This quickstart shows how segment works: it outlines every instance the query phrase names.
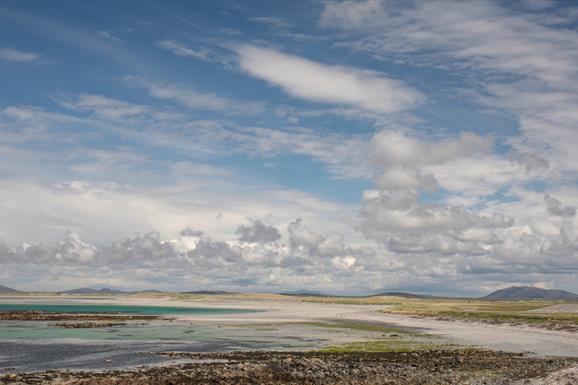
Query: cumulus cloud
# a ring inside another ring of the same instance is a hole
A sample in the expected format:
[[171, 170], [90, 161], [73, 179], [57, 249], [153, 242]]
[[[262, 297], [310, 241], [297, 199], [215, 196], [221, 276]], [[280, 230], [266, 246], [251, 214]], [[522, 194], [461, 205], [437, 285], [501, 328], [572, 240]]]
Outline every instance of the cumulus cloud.
[[244, 242], [265, 244], [277, 241], [281, 238], [281, 234], [279, 232], [275, 227], [266, 225], [262, 221], [258, 220], [254, 220], [251, 224], [247, 225], [242, 225], [237, 228], [236, 233], [239, 237], [239, 241]]
[[379, 164], [390, 165], [422, 166], [442, 163], [450, 160], [474, 156], [478, 154], [486, 153], [492, 149], [493, 141], [491, 137], [482, 137], [474, 133], [462, 132], [458, 138], [448, 138], [437, 142], [424, 140], [410, 136], [402, 132], [394, 131], [381, 131], [375, 135], [372, 142], [374, 158]]
[[548, 213], [554, 216], [567, 217], [574, 217], [576, 214], [577, 208], [568, 206], [563, 206], [561, 202], [557, 199], [549, 195], [545, 195], [544, 200], [547, 206]]
[[449, 138], [438, 141], [428, 141], [410, 136], [404, 132], [388, 130], [379, 132], [372, 138], [372, 152], [374, 162], [385, 169], [384, 173], [376, 179], [376, 187], [386, 190], [403, 189], [415, 189], [432, 193], [436, 191], [439, 184], [434, 174], [430, 171], [425, 171], [424, 167], [442, 164], [451, 161], [461, 161], [462, 158], [471, 157], [489, 152], [493, 145], [493, 139], [489, 137], [485, 138], [473, 133], [463, 133], [457, 138]]
[[306, 226], [302, 223], [302, 219], [298, 219], [295, 221], [290, 223], [288, 227], [289, 243], [292, 249], [300, 250], [306, 250], [307, 253], [311, 253], [317, 251], [320, 245], [324, 241], [324, 237], [312, 231]]
[[[77, 233], [67, 233], [63, 241], [10, 247], [0, 241], [0, 262], [8, 269], [16, 269], [20, 266], [53, 266], [58, 272], [73, 271], [76, 276], [90, 272], [93, 279], [113, 279], [117, 276], [132, 276], [142, 284], [148, 280], [155, 283], [165, 274], [173, 274], [170, 288], [182, 288], [189, 284], [186, 279], [193, 279], [195, 287], [208, 283], [212, 286], [217, 282], [230, 288], [249, 285], [294, 288], [298, 281], [310, 276], [326, 275], [326, 283], [337, 282], [339, 274], [352, 269], [357, 263], [356, 255], [367, 255], [367, 253], [345, 245], [341, 242], [334, 243], [331, 236], [316, 235], [298, 220], [288, 224], [293, 234], [283, 241], [279, 231], [271, 227], [260, 228], [264, 224], [256, 220], [250, 225], [239, 226], [243, 236], [248, 235], [252, 240], [215, 239], [198, 230], [186, 228], [175, 238], [164, 240], [158, 232], [151, 232], [96, 244], [86, 243]], [[294, 285], [281, 286], [288, 276], [295, 277]]]
[[384, 234], [417, 232], [422, 233], [460, 233], [475, 227], [500, 227], [509, 226], [512, 222], [499, 213], [495, 213], [490, 216], [483, 216], [474, 212], [470, 212], [459, 206], [436, 204], [425, 204], [420, 202], [418, 193], [410, 190], [380, 190], [378, 191], [366, 191], [361, 205], [361, 230], [369, 237], [377, 240], [384, 239]]
[[[371, 247], [348, 244], [337, 234], [319, 234], [300, 220], [290, 222], [285, 235], [275, 242], [246, 242], [234, 239], [215, 239], [198, 230], [187, 228], [174, 238], [162, 238], [159, 233], [151, 232], [101, 243], [88, 243], [77, 234], [67, 233], [63, 241], [13, 247], [0, 242], [0, 261], [5, 271], [17, 271], [25, 266], [29, 274], [44, 285], [58, 285], [59, 289], [68, 288], [84, 276], [86, 284], [101, 284], [114, 281], [123, 288], [151, 288], [179, 290], [194, 288], [219, 288], [235, 289], [244, 288], [282, 290], [303, 288], [368, 292], [385, 287], [407, 287], [409, 281], [416, 280], [429, 289], [439, 284], [447, 289], [448, 282], [461, 290], [477, 284], [468, 278], [461, 284], [458, 278], [461, 274], [483, 276], [491, 274], [518, 274], [530, 271], [542, 280], [546, 277], [565, 276], [575, 270], [570, 261], [577, 255], [576, 232], [572, 224], [566, 224], [559, 233], [541, 236], [525, 231], [520, 227], [504, 227], [504, 218], [470, 216], [468, 220], [458, 222], [459, 226], [436, 225], [428, 224], [428, 231], [422, 232], [415, 228], [405, 231], [388, 229], [387, 242]], [[53, 276], [65, 277], [57, 283], [49, 283]], [[548, 259], [553, 255], [559, 256], [555, 263]], [[488, 277], [487, 285], [494, 281]], [[560, 258], [570, 263], [562, 264]]]
[[[375, 179], [375, 190], [368, 190], [364, 192], [359, 215], [358, 228], [366, 237], [382, 245], [394, 255], [417, 256], [436, 258], [449, 257], [459, 259], [467, 257], [483, 258], [492, 255], [495, 246], [500, 244], [505, 231], [515, 224], [513, 219], [507, 218], [496, 210], [488, 210], [483, 214], [479, 208], [468, 209], [462, 205], [445, 202], [423, 202], [422, 192], [434, 193], [440, 184], [437, 179], [438, 174], [442, 181], [441, 185], [453, 193], [463, 194], [472, 192], [467, 175], [477, 175], [477, 163], [484, 164], [493, 148], [493, 139], [466, 132], [457, 137], [438, 140], [425, 140], [400, 131], [382, 131], [375, 135], [372, 142], [372, 151], [375, 164], [384, 168], [384, 172]], [[511, 181], [509, 173], [504, 180], [497, 181], [493, 189]], [[488, 185], [482, 172], [481, 180], [473, 189]], [[518, 172], [522, 166], [512, 161], [504, 161], [517, 165], [513, 168]], [[466, 176], [465, 185], [459, 185], [462, 174]], [[492, 171], [494, 166], [480, 169]], [[450, 176], [456, 173], [456, 180], [452, 180]]]
[[341, 66], [323, 64], [297, 56], [266, 48], [244, 45], [236, 49], [239, 56], [239, 64], [242, 70], [250, 75], [279, 87], [293, 97], [315, 102], [351, 106], [364, 110], [382, 113], [394, 113], [413, 106], [423, 98], [421, 93], [399, 81], [388, 77], [383, 74], [373, 71]]
[[387, 190], [406, 189], [415, 189], [432, 193], [436, 191], [439, 185], [435, 177], [431, 174], [422, 175], [415, 167], [394, 166], [392, 167], [388, 167], [384, 173], [376, 180], [376, 186], [381, 189]]
[[351, 269], [354, 265], [356, 261], [355, 257], [350, 256], [347, 256], [343, 257], [336, 257], [332, 258], [331, 262], [333, 266], [340, 270], [347, 270]]

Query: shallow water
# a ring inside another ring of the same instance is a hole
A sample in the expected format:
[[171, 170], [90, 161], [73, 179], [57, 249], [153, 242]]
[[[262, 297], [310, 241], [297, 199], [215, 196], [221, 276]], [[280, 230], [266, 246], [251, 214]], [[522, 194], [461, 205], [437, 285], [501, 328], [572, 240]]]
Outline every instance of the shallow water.
[[[219, 325], [201, 324], [155, 320], [142, 325], [133, 324], [95, 329], [85, 328], [63, 328], [56, 326], [55, 322], [37, 321], [0, 321], [0, 373], [44, 370], [51, 369], [97, 369], [120, 368], [165, 362], [171, 359], [154, 354], [155, 352], [178, 351], [198, 352], [255, 349], [301, 349], [313, 346], [320, 341], [288, 335], [276, 335], [272, 332], [256, 331], [248, 328], [232, 327], [223, 328]], [[254, 312], [250, 310], [220, 308], [143, 306], [123, 306], [66, 302], [68, 303], [0, 303], [0, 311], [35, 311], [77, 313], [109, 313], [171, 315], [237, 314]]]
[[130, 325], [91, 329], [72, 329], [56, 327], [53, 322], [37, 321], [0, 321], [0, 373], [46, 370], [51, 369], [82, 369], [97, 370], [157, 364], [173, 360], [153, 353], [174, 351], [197, 352], [218, 352], [238, 350], [299, 350], [315, 348], [326, 340], [314, 334], [308, 334], [296, 327], [281, 329], [272, 328], [268, 329], [229, 325], [198, 324], [186, 322], [154, 321], [144, 325]]

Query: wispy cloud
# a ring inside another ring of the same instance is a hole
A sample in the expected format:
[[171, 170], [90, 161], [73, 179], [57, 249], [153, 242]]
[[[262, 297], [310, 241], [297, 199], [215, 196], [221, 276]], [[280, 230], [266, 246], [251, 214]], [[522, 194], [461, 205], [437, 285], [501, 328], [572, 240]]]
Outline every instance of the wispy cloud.
[[397, 112], [413, 106], [423, 99], [423, 95], [418, 91], [406, 85], [402, 82], [388, 77], [378, 72], [348, 67], [323, 64], [297, 56], [284, 53], [271, 49], [254, 46], [244, 45], [236, 49], [239, 55], [239, 65], [247, 74], [266, 81], [280, 88], [291, 96], [301, 99], [316, 102], [351, 106], [364, 110], [382, 113], [388, 113]]
[[128, 85], [145, 88], [151, 96], [160, 99], [174, 101], [188, 108], [196, 110], [207, 110], [222, 111], [227, 113], [236, 114], [255, 115], [263, 111], [264, 105], [260, 102], [250, 102], [241, 101], [225, 98], [213, 93], [202, 93], [190, 86], [179, 84], [174, 84], [155, 82], [136, 77], [125, 77], [124, 80]]
[[157, 44], [160, 48], [167, 50], [178, 56], [186, 57], [192, 59], [224, 66], [226, 68], [232, 68], [232, 55], [227, 55], [216, 51], [215, 49], [204, 47], [193, 48], [178, 41], [168, 39], [159, 41]]
[[42, 56], [36, 53], [22, 51], [10, 48], [4, 48], [0, 50], [0, 60], [3, 60], [16, 63], [28, 63], [37, 62], [41, 60]]
[[380, 23], [386, 15], [385, 2], [382, 0], [368, 0], [364, 1], [350, 0], [344, 1], [323, 1], [324, 8], [320, 16], [320, 24], [325, 27], [352, 28], [350, 29], [362, 28], [366, 28]]

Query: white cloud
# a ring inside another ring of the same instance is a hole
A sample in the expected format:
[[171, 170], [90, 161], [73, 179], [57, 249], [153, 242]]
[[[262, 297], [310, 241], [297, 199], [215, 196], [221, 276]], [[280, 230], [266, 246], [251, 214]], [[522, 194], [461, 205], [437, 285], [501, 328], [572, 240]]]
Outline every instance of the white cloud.
[[433, 174], [423, 174], [419, 172], [417, 168], [413, 167], [394, 166], [392, 167], [388, 167], [385, 171], [376, 181], [376, 186], [381, 189], [388, 190], [409, 189], [413, 189], [432, 193], [436, 191], [439, 185]]
[[[318, 37], [335, 49], [350, 48], [397, 66], [433, 67], [443, 75], [439, 84], [470, 88], [458, 91], [480, 107], [516, 118], [520, 129], [496, 140], [467, 132], [418, 131], [433, 124], [402, 112], [418, 105], [425, 96], [408, 85], [379, 72], [318, 62], [276, 50], [247, 45], [235, 49], [240, 69], [303, 101], [327, 104], [315, 110], [232, 99], [186, 85], [127, 78], [125, 83], [142, 89], [163, 107], [127, 101], [96, 94], [58, 95], [52, 99], [69, 110], [69, 116], [30, 106], [11, 106], [0, 110], [0, 172], [3, 177], [0, 190], [0, 217], [11, 219], [0, 223], [0, 233], [9, 244], [0, 244], [1, 280], [40, 283], [46, 287], [82, 283], [185, 289], [193, 282], [200, 288], [363, 290], [386, 288], [425, 291], [474, 292], [507, 282], [576, 287], [578, 270], [577, 161], [577, 33], [571, 26], [576, 12], [553, 9], [524, 13], [525, 4], [411, 2], [349, 1], [324, 2], [319, 25], [341, 33]], [[240, 155], [276, 164], [298, 154], [319, 163], [335, 178], [375, 180], [375, 190], [366, 191], [360, 205], [334, 203], [307, 193], [258, 183], [242, 172], [242, 164], [222, 167], [222, 158]], [[14, 14], [53, 38], [106, 55], [135, 68], [143, 62], [123, 51], [123, 45], [75, 32], [42, 20]], [[233, 59], [207, 42], [186, 43], [165, 38], [157, 46], [175, 55], [227, 66]], [[380, 130], [375, 136], [313, 127], [295, 127], [303, 121], [339, 118], [368, 122]], [[273, 26], [279, 36], [290, 27], [282, 20], [264, 16], [251, 20]], [[8, 61], [33, 62], [31, 54], [19, 52]], [[291, 122], [292, 127], [271, 127], [268, 118]], [[98, 148], [114, 138], [128, 145]], [[252, 118], [252, 125], [231, 121], [240, 115]], [[101, 31], [99, 36], [113, 39], [119, 35]], [[171, 160], [161, 159], [157, 153], [170, 154]]]
[[258, 220], [254, 220], [250, 225], [242, 225], [237, 228], [236, 233], [239, 237], [239, 241], [243, 242], [264, 244], [273, 242], [278, 241], [281, 237], [281, 235], [277, 229], [272, 226], [265, 225], [262, 221]]
[[517, 161], [494, 154], [487, 154], [465, 158], [457, 159], [440, 164], [424, 167], [424, 171], [434, 174], [440, 186], [452, 193], [461, 194], [472, 197], [477, 197], [491, 195], [503, 188], [507, 188], [513, 184], [517, 184], [535, 179], [535, 175], [529, 174], [526, 168]]
[[15, 49], [9, 48], [0, 49], [0, 60], [3, 60], [16, 63], [26, 63], [37, 62], [43, 58], [38, 54], [29, 52], [20, 51]]
[[[368, 148], [370, 140], [367, 135], [350, 135], [295, 127], [285, 131], [262, 127], [242, 127], [228, 120], [200, 120], [184, 111], [132, 103], [99, 95], [84, 94], [78, 95], [57, 94], [53, 99], [61, 105], [76, 112], [86, 113], [86, 117], [50, 112], [39, 108], [27, 106], [10, 106], [0, 111], [0, 142], [12, 145], [43, 140], [44, 144], [53, 143], [58, 147], [65, 143], [71, 149], [66, 153], [59, 152], [50, 154], [50, 148], [43, 152], [27, 153], [25, 158], [31, 161], [43, 158], [37, 166], [45, 165], [49, 158], [60, 163], [75, 158], [90, 167], [80, 154], [84, 151], [95, 160], [105, 160], [93, 151], [85, 150], [89, 146], [83, 142], [90, 138], [95, 140], [105, 135], [113, 135], [183, 153], [199, 155], [209, 154], [213, 156], [234, 154], [271, 159], [278, 156], [295, 154], [309, 157], [318, 162], [337, 179], [361, 179], [371, 177], [372, 173]], [[208, 167], [201, 162], [188, 160], [184, 163], [176, 162], [172, 171], [184, 174], [226, 176], [227, 171]], [[23, 149], [6, 146], [2, 154], [6, 156], [24, 156]], [[17, 164], [24, 164], [20, 159]], [[76, 146], [82, 148], [72, 150]]]
[[323, 1], [324, 8], [320, 17], [320, 24], [325, 27], [331, 27], [357, 29], [361, 27], [366, 28], [380, 22], [386, 15], [386, 11], [383, 0], [347, 0], [345, 1]]
[[[367, 191], [362, 202], [359, 225], [365, 235], [381, 243], [394, 255], [404, 255], [431, 278], [443, 274], [454, 279], [463, 272], [473, 281], [486, 279], [488, 286], [504, 280], [518, 279], [564, 283], [576, 275], [577, 244], [574, 190], [578, 173], [576, 124], [578, 120], [575, 110], [578, 51], [578, 34], [573, 28], [552, 28], [556, 23], [568, 23], [572, 15], [555, 15], [541, 7], [540, 12], [525, 13], [522, 6], [509, 7], [493, 2], [477, 2], [473, 4], [416, 2], [406, 3], [371, 2], [326, 2], [320, 18], [321, 26], [345, 30], [336, 45], [389, 61], [413, 65], [417, 68], [432, 67], [462, 81], [460, 88], [469, 87], [472, 101], [484, 109], [508, 113], [519, 120], [519, 131], [504, 140], [513, 149], [494, 152], [491, 139], [477, 137], [436, 140], [389, 130], [375, 136], [372, 146], [376, 163], [384, 168], [383, 174], [375, 180], [377, 191]], [[432, 191], [437, 184], [442, 188], [443, 198], [434, 203], [420, 199], [419, 191]], [[543, 274], [552, 274], [545, 280]]]
[[208, 53], [200, 50], [195, 50], [180, 43], [176, 41], [172, 40], [162, 40], [157, 43], [159, 47], [172, 52], [176, 55], [179, 56], [187, 57], [203, 61], [212, 61], [209, 58]]
[[105, 240], [121, 235], [157, 231], [165, 238], [175, 237], [185, 227], [200, 229], [218, 237], [225, 238], [233, 236], [239, 225], [249, 218], [263, 218], [273, 215], [273, 223], [288, 222], [294, 218], [295, 212], [302, 212], [309, 222], [324, 228], [345, 231], [348, 227], [343, 218], [352, 217], [355, 208], [323, 200], [302, 192], [276, 189], [270, 186], [246, 186], [225, 182], [190, 179], [173, 184], [151, 187], [131, 187], [110, 183], [94, 183], [79, 181], [55, 184], [46, 184], [8, 180], [3, 180], [0, 192], [0, 216], [14, 218], [8, 223], [0, 224], [0, 235], [12, 244], [24, 242], [35, 243], [57, 239], [66, 231], [77, 233], [92, 242]]
[[[385, 60], [398, 60], [421, 67], [436, 67], [442, 71], [450, 70], [466, 81], [475, 96], [475, 102], [481, 102], [487, 107], [513, 114], [520, 122], [520, 134], [508, 138], [508, 142], [520, 153], [530, 153], [541, 158], [538, 167], [551, 166], [547, 177], [558, 179], [575, 179], [578, 172], [578, 159], [572, 149], [577, 146], [576, 124], [578, 117], [576, 113], [578, 68], [574, 65], [578, 60], [578, 34], [575, 29], [549, 26], [548, 19], [555, 11], [536, 13], [494, 2], [478, 2], [474, 4], [429, 2], [414, 2], [405, 6], [394, 3], [382, 3], [386, 10], [385, 16], [374, 20], [379, 25], [361, 25], [357, 33], [343, 36], [338, 45], [351, 48], [357, 53], [366, 52], [373, 57], [380, 56]], [[325, 23], [333, 21], [335, 27], [339, 27], [340, 18], [335, 12], [331, 18], [325, 13]], [[329, 8], [346, 7], [348, 3], [326, 3]], [[566, 12], [576, 12], [575, 7], [566, 7]], [[359, 8], [367, 7], [369, 3], [358, 3]], [[347, 23], [342, 23], [342, 28], [348, 29]]]
[[376, 180], [377, 187], [384, 190], [405, 189], [416, 189], [432, 193], [436, 190], [439, 184], [436, 177], [437, 173], [437, 168], [428, 166], [443, 165], [449, 162], [462, 162], [464, 158], [472, 157], [489, 152], [494, 144], [492, 138], [484, 138], [472, 133], [463, 133], [457, 138], [448, 138], [435, 142], [412, 137], [401, 131], [379, 131], [372, 139], [372, 152], [374, 162], [385, 169], [384, 173]]
[[205, 176], [226, 177], [232, 175], [232, 171], [226, 168], [213, 165], [187, 161], [177, 161], [172, 164], [171, 168], [179, 177], [184, 178], [195, 176]]
[[96, 33], [100, 36], [106, 39], [109, 39], [115, 41], [120, 41], [121, 39], [112, 32], [110, 31], [100, 30]]
[[230, 69], [232, 66], [232, 60], [231, 55], [227, 55], [220, 53], [213, 48], [201, 47], [197, 47], [193, 48], [181, 42], [174, 40], [166, 39], [158, 42], [157, 45], [161, 48], [173, 53], [174, 55], [184, 57], [209, 63], [218, 64]]
[[64, 95], [54, 98], [59, 104], [67, 108], [78, 110], [91, 112], [101, 117], [109, 119], [119, 119], [136, 117], [147, 113], [151, 110], [146, 106], [129, 103], [125, 101], [108, 98], [102, 95], [86, 94], [80, 94], [74, 97]]
[[289, 131], [283, 131], [261, 127], [251, 127], [233, 132], [224, 133], [225, 138], [237, 142], [239, 147], [248, 153], [259, 154], [265, 157], [272, 157], [279, 154], [295, 154], [308, 156], [324, 164], [335, 177], [341, 179], [361, 179], [371, 177], [373, 171], [370, 164], [369, 147], [369, 138], [363, 135], [350, 135], [302, 128]]
[[289, 21], [283, 18], [268, 16], [256, 16], [254, 17], [250, 17], [249, 20], [262, 24], [275, 28], [280, 29], [288, 29], [293, 25]]
[[341, 66], [335, 66], [323, 64], [293, 55], [266, 48], [245, 45], [237, 48], [240, 67], [250, 75], [268, 82], [279, 87], [293, 97], [316, 102], [351, 106], [364, 110], [382, 113], [394, 113], [413, 106], [422, 99], [422, 93], [406, 85], [402, 82], [388, 77], [380, 73], [373, 71]]
[[464, 132], [457, 138], [449, 138], [436, 142], [427, 141], [411, 137], [403, 132], [391, 131], [381, 131], [375, 135], [372, 141], [374, 158], [379, 164], [388, 165], [420, 166], [437, 164], [456, 159], [473, 156], [479, 154], [489, 152], [492, 148], [493, 144], [493, 140], [490, 136], [485, 138], [473, 133]]
[[561, 202], [557, 199], [548, 195], [544, 196], [544, 200], [547, 206], [548, 213], [554, 216], [567, 217], [575, 217], [577, 210], [575, 207], [567, 206], [563, 206]]
[[125, 82], [130, 85], [144, 88], [148, 90], [150, 96], [160, 99], [174, 101], [189, 109], [198, 110], [211, 110], [235, 114], [255, 115], [261, 113], [265, 107], [262, 102], [251, 102], [239, 101], [222, 97], [212, 93], [203, 93], [196, 90], [192, 87], [181, 84], [172, 84], [152, 82], [142, 79], [134, 77], [125, 77]]
[[350, 256], [346, 256], [344, 257], [336, 257], [332, 258], [331, 262], [333, 266], [340, 270], [348, 270], [353, 267], [356, 261], [355, 257]]

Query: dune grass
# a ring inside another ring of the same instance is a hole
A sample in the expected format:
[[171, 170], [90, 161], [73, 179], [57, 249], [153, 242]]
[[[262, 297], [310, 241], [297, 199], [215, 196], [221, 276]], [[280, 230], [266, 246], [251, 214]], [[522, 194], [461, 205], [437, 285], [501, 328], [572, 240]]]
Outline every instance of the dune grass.
[[476, 321], [490, 323], [503, 323], [533, 325], [554, 328], [578, 328], [578, 314], [561, 312], [540, 312], [540, 309], [553, 305], [568, 303], [560, 300], [525, 300], [497, 301], [474, 299], [450, 298], [409, 298], [384, 296], [384, 297], [304, 297], [300, 299], [305, 302], [368, 305], [386, 305], [381, 311], [385, 313], [445, 319], [453, 319], [469, 321]]
[[406, 353], [426, 351], [441, 350], [447, 351], [452, 350], [456, 350], [475, 349], [471, 347], [467, 347], [455, 344], [429, 342], [406, 339], [386, 339], [382, 340], [356, 342], [339, 345], [332, 345], [319, 349], [319, 352], [335, 354], [358, 353], [385, 353], [389, 352]]
[[384, 313], [401, 314], [456, 319], [494, 323], [516, 323], [532, 325], [569, 326], [578, 326], [578, 314], [568, 313], [560, 313], [540, 312], [540, 309], [556, 304], [563, 303], [562, 301], [494, 301], [472, 300], [412, 300], [383, 309]]

